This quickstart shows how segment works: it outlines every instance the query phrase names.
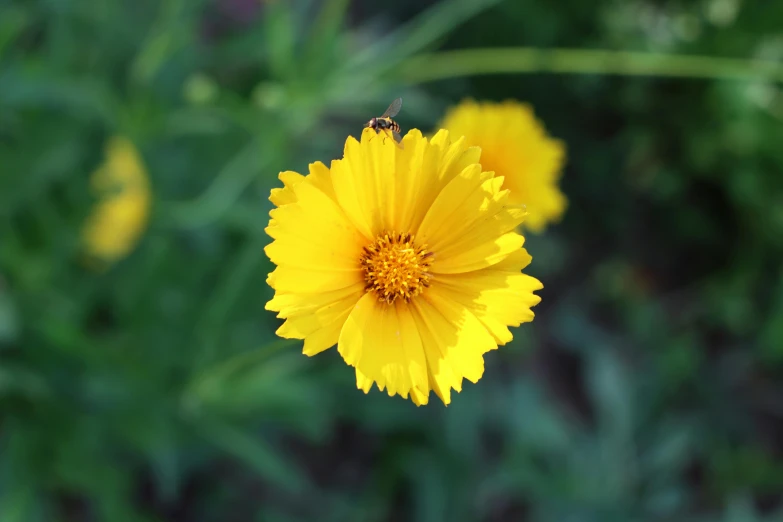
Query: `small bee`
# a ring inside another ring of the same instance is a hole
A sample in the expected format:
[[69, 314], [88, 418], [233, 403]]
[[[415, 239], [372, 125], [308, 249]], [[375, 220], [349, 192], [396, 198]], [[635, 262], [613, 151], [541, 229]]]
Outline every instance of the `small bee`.
[[402, 98], [396, 98], [383, 114], [381, 117], [374, 117], [367, 122], [365, 126], [373, 129], [377, 133], [388, 130], [390, 131], [396, 143], [399, 144], [401, 140], [400, 131], [400, 127], [398, 123], [391, 118], [395, 117], [399, 112], [402, 105]]

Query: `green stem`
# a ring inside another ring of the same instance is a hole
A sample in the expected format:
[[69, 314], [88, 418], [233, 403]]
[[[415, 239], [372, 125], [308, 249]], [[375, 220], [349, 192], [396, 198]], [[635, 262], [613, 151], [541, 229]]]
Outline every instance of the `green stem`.
[[525, 47], [512, 48], [474, 49], [441, 52], [416, 56], [402, 64], [399, 70], [399, 78], [406, 83], [414, 84], [465, 76], [511, 73], [539, 73], [664, 76], [668, 77], [783, 81], [783, 63], [766, 60], [757, 60], [621, 51], [570, 49], [541, 49]]

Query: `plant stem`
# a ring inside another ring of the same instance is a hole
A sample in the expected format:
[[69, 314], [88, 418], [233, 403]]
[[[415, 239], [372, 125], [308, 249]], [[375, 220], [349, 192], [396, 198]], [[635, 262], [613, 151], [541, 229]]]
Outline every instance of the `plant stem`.
[[747, 80], [767, 80], [783, 82], [783, 63], [772, 61], [638, 52], [583, 49], [540, 49], [528, 47], [475, 49], [448, 51], [416, 56], [403, 63], [398, 71], [399, 78], [406, 83], [415, 84], [464, 76], [513, 73], [601, 74], [630, 75]]

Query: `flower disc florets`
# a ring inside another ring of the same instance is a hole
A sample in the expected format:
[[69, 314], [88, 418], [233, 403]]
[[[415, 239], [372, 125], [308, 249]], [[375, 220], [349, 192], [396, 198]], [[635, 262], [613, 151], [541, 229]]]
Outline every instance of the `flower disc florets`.
[[402, 298], [407, 302], [422, 292], [429, 284], [430, 275], [428, 269], [432, 262], [432, 253], [427, 251], [424, 246], [416, 246], [412, 234], [392, 233], [381, 234], [372, 244], [364, 247], [360, 262], [363, 271], [366, 284], [365, 291], [376, 293], [379, 301], [391, 304], [398, 298]]

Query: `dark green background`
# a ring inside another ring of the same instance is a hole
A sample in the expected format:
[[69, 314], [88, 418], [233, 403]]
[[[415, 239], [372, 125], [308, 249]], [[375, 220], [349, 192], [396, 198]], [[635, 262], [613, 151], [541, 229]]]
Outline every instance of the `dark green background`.
[[[495, 0], [426, 2], [198, 0], [0, 0], [0, 521], [358, 521], [705, 521], [746, 522], [783, 520], [783, 90], [773, 82], [616, 76], [523, 74], [459, 78], [422, 85], [402, 85], [397, 68], [408, 56], [439, 49], [504, 46], [576, 47], [783, 60], [783, 2], [726, 0], [690, 2]], [[301, 344], [274, 339], [278, 319], [262, 308], [272, 294], [264, 280], [271, 267], [263, 252], [270, 190], [280, 170], [306, 171], [307, 162], [339, 157], [343, 140], [397, 96], [405, 97], [400, 125], [430, 130], [448, 106], [464, 97], [530, 101], [552, 135], [566, 140], [569, 155], [562, 186], [571, 203], [562, 223], [528, 239], [532, 273], [545, 283], [535, 321], [516, 330], [513, 344], [487, 355], [485, 377], [456, 396], [447, 409], [436, 401], [422, 408], [374, 390], [367, 396], [355, 389], [353, 373], [333, 350], [312, 359], [301, 355]], [[135, 141], [149, 170], [155, 198], [150, 228], [131, 255], [101, 274], [79, 264], [80, 229], [93, 204], [88, 175], [102, 162], [104, 141], [117, 133]]]

